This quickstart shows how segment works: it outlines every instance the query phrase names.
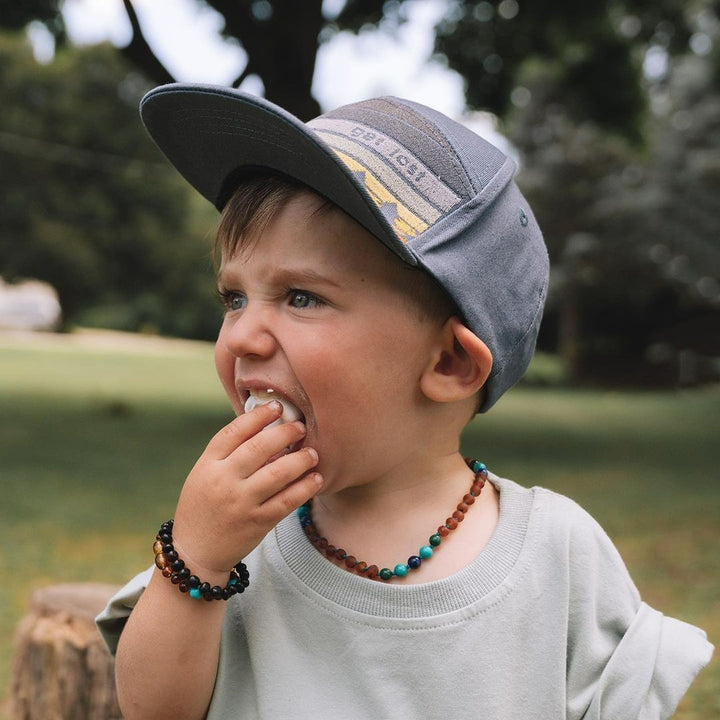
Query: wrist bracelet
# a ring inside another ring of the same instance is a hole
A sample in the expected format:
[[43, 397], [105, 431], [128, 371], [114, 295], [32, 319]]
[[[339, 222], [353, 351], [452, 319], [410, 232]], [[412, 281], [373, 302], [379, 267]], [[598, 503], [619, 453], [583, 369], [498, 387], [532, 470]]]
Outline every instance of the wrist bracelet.
[[173, 523], [172, 519], [161, 525], [153, 545], [156, 566], [161, 570], [163, 576], [169, 578], [172, 583], [178, 586], [180, 591], [195, 599], [216, 600], [227, 600], [234, 595], [243, 592], [249, 585], [249, 574], [246, 566], [241, 560], [229, 572], [230, 576], [224, 588], [217, 585], [212, 586], [207, 582], [203, 582], [191, 572], [174, 548], [172, 535]]

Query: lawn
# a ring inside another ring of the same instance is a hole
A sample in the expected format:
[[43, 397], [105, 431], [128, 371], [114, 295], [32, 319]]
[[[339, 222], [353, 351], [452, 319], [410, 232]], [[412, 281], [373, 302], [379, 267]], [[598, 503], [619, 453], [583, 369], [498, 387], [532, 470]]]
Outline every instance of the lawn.
[[[8, 688], [13, 634], [33, 590], [46, 584], [89, 580], [119, 583], [149, 563], [148, 534], [172, 512], [181, 483], [210, 436], [231, 417], [214, 374], [210, 345], [146, 340], [122, 344], [51, 338], [35, 343], [0, 336], [0, 570], [4, 581], [0, 589], [0, 688]], [[615, 393], [519, 387], [468, 428], [463, 450], [484, 460], [493, 470], [525, 484], [543, 485], [574, 497], [601, 522], [620, 549], [646, 601], [665, 612], [703, 627], [715, 642], [720, 638], [720, 504], [718, 422], [720, 415], [720, 388], [679, 392]], [[704, 720], [720, 716], [720, 662], [716, 658], [700, 677], [676, 715], [682, 720]]]

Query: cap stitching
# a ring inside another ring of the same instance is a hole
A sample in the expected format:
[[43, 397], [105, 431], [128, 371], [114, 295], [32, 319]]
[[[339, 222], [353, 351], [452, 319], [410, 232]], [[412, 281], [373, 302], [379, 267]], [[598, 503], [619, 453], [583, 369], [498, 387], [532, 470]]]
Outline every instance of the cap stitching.
[[[427, 123], [430, 123], [440, 134], [447, 145], [439, 143], [437, 139], [431, 135], [420, 126], [412, 124], [397, 116], [392, 116], [397, 120], [405, 125], [413, 128], [422, 134], [444, 150], [449, 153], [449, 158], [459, 176], [466, 191], [472, 191], [467, 194], [478, 194], [466, 170], [465, 166], [459, 158], [455, 149], [447, 139], [446, 133], [439, 128], [433, 121], [423, 116], [412, 107], [403, 103], [396, 98], [392, 97], [381, 98], [394, 106], [402, 107], [405, 111]], [[389, 113], [378, 109], [375, 111], [389, 116]]]

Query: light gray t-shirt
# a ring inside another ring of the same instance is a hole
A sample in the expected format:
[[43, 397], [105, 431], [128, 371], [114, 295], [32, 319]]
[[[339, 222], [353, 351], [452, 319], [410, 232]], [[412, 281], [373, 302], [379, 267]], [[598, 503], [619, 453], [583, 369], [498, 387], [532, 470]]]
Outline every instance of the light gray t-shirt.
[[[500, 492], [500, 519], [491, 540], [470, 566], [446, 579], [419, 585], [385, 584], [349, 573], [328, 560], [309, 543], [294, 513], [283, 520], [246, 560], [252, 581], [247, 592], [228, 601], [216, 685], [208, 717], [212, 720], [237, 718], [390, 719], [481, 718], [485, 720], [575, 720], [653, 720], [670, 717], [698, 671], [710, 660], [713, 649], [702, 630], [657, 612], [642, 602], [616, 549], [597, 523], [571, 500], [542, 488], [529, 489], [490, 475]], [[136, 577], [115, 596], [97, 620], [100, 629], [113, 652], [127, 617], [150, 578], [152, 569]]]

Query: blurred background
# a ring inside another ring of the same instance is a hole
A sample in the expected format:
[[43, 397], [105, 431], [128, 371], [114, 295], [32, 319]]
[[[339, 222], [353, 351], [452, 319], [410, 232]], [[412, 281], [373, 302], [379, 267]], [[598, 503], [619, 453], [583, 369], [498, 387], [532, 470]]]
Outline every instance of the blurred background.
[[[434, 106], [504, 147], [519, 163], [518, 180], [544, 231], [552, 262], [552, 284], [536, 358], [525, 381], [467, 430], [466, 449], [525, 485], [542, 484], [573, 496], [597, 517], [616, 541], [648, 603], [707, 629], [715, 643], [720, 635], [720, 508], [718, 431], [720, 412], [720, 4], [717, 0], [504, 1], [416, 0], [35, 0], [20, 3], [0, 0], [0, 574], [0, 699], [9, 689], [13, 633], [34, 589], [66, 580], [121, 582], [149, 563], [148, 535], [171, 514], [182, 481], [208, 439], [230, 416], [213, 373], [211, 342], [220, 323], [210, 254], [216, 211], [184, 184], [145, 135], [137, 114], [138, 101], [150, 87], [175, 80], [234, 85], [269, 98], [305, 120], [341, 104], [380, 94], [400, 95]], [[677, 716], [686, 719], [720, 717], [720, 668], [716, 660], [699, 680]]]

